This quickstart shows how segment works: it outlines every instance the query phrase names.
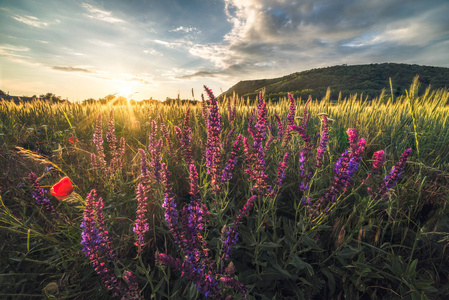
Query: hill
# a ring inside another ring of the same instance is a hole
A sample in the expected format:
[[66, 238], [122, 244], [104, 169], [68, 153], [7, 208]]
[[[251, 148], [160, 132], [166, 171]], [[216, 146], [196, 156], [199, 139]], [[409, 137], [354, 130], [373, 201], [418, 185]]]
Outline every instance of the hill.
[[265, 94], [267, 98], [275, 99], [286, 96], [287, 92], [291, 92], [297, 97], [307, 98], [310, 94], [314, 99], [324, 97], [328, 88], [331, 88], [331, 99], [337, 99], [340, 91], [343, 98], [355, 94], [362, 94], [369, 99], [377, 97], [384, 88], [390, 94], [390, 88], [389, 77], [392, 81], [393, 93], [397, 96], [404, 94], [404, 90], [409, 88], [415, 76], [419, 74], [419, 81], [422, 87], [419, 91], [423, 92], [430, 84], [432, 89], [445, 88], [449, 87], [449, 68], [440, 67], [422, 66], [411, 64], [382, 63], [380, 64], [356, 65], [351, 66], [343, 65], [308, 70], [273, 79], [248, 80], [239, 82], [228, 90], [222, 94], [230, 97], [235, 91], [238, 95], [252, 98], [256, 96], [261, 89], [265, 88]]

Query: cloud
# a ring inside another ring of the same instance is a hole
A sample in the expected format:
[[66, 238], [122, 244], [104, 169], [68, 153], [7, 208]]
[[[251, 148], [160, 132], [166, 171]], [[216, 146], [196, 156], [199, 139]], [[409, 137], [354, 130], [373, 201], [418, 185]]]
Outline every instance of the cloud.
[[59, 71], [70, 72], [74, 72], [91, 73], [97, 73], [97, 72], [84, 68], [77, 67], [65, 66], [52, 66], [51, 69]]
[[194, 33], [201, 33], [201, 31], [194, 27], [188, 27], [180, 26], [175, 29], [171, 30], [168, 31], [173, 32], [177, 32]]
[[19, 22], [35, 27], [40, 28], [49, 26], [49, 23], [41, 21], [36, 17], [27, 15], [23, 16], [16, 15], [12, 16], [12, 18]]
[[109, 23], [113, 24], [116, 23], [124, 23], [126, 22], [122, 19], [115, 17], [112, 16], [112, 12], [103, 10], [86, 3], [82, 3], [82, 7], [87, 10], [88, 14], [84, 14], [87, 16], [92, 19], [98, 20]]
[[147, 49], [143, 50], [143, 51], [145, 54], [149, 54], [163, 56], [164, 54], [152, 48]]
[[[449, 6], [445, 0], [435, 0], [431, 6], [419, 1], [406, 6], [402, 0], [379, 1], [365, 0], [356, 1], [338, 0], [305, 0], [299, 1], [269, 0], [224, 0], [224, 12], [232, 28], [223, 37], [222, 42], [194, 44], [189, 51], [192, 55], [199, 57], [212, 63], [216, 69], [202, 70], [181, 77], [186, 78], [209, 76], [218, 76], [218, 74], [238, 74], [232, 71], [232, 66], [241, 66], [240, 75], [251, 76], [257, 71], [265, 70], [276, 76], [305, 69], [344, 63], [359, 63], [391, 61], [402, 61], [412, 57], [416, 59], [415, 64], [425, 59], [426, 47], [433, 47], [439, 41], [449, 39], [449, 25], [445, 18], [449, 12]], [[407, 54], [407, 57], [399, 53]]]

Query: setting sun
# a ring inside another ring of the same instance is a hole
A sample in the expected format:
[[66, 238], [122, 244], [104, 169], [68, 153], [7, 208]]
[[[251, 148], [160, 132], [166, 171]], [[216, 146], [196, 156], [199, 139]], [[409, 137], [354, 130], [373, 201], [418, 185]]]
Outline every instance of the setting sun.
[[123, 83], [119, 88], [118, 96], [121, 96], [127, 98], [129, 101], [131, 97], [137, 93], [132, 85], [128, 83]]

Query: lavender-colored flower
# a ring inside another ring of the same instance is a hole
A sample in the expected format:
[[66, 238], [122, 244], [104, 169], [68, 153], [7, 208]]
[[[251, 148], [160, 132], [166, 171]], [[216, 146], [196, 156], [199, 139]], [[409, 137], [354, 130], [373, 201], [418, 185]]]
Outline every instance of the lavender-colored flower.
[[139, 300], [143, 298], [140, 295], [141, 291], [140, 290], [136, 279], [134, 275], [131, 271], [125, 269], [124, 274], [124, 279], [127, 284], [128, 284], [128, 288], [129, 292], [128, 293], [124, 298], [126, 299]]
[[28, 176], [28, 177], [32, 183], [33, 187], [33, 196], [32, 194], [33, 199], [37, 205], [41, 206], [47, 210], [53, 212], [53, 213], [56, 211], [50, 199], [44, 195], [48, 192], [43, 188], [42, 188], [38, 181], [37, 175], [35, 173], [31, 172], [30, 172]]
[[325, 150], [326, 150], [329, 138], [329, 129], [327, 117], [326, 115], [322, 115], [322, 131], [319, 145], [317, 149], [316, 160], [315, 168], [319, 168], [322, 166], [322, 162], [324, 155]]
[[164, 185], [164, 200], [162, 206], [165, 210], [165, 219], [167, 223], [170, 230], [173, 234], [175, 239], [175, 243], [180, 240], [180, 233], [178, 227], [178, 213], [176, 207], [177, 207], [171, 187], [171, 184], [169, 178], [170, 174], [165, 163], [161, 163], [162, 175], [162, 181]]
[[208, 118], [207, 129], [206, 157], [207, 173], [211, 175], [211, 185], [213, 190], [218, 190], [219, 188], [218, 182], [219, 184], [220, 173], [219, 169], [220, 165], [221, 151], [222, 146], [220, 142], [221, 126], [221, 117], [219, 113], [218, 104], [216, 99], [211, 90], [204, 86], [205, 89], [209, 96], [210, 105], [210, 109]]
[[102, 116], [103, 115], [99, 114], [98, 115], [96, 123], [96, 129], [93, 136], [93, 142], [96, 147], [97, 153], [95, 156], [95, 159], [92, 159], [93, 164], [95, 161], [95, 165], [93, 165], [93, 167], [97, 167], [101, 170], [105, 172], [106, 172], [106, 166], [105, 155], [103, 146], [102, 129]]
[[81, 235], [82, 239], [81, 244], [83, 247], [83, 251], [89, 259], [95, 270], [100, 276], [105, 286], [114, 293], [115, 296], [123, 295], [123, 293], [126, 289], [121, 281], [119, 281], [112, 271], [107, 267], [107, 263], [111, 257], [110, 255], [113, 251], [110, 244], [105, 239], [107, 236], [107, 232], [102, 228], [102, 224], [97, 224], [102, 222], [102, 215], [100, 215], [100, 220], [98, 220], [98, 209], [102, 208], [102, 204], [98, 205], [96, 198], [96, 191], [92, 190], [88, 195], [86, 199], [86, 205], [83, 218], [83, 221], [80, 226], [83, 230]]
[[238, 152], [240, 149], [240, 145], [242, 141], [243, 137], [240, 133], [236, 139], [233, 145], [231, 154], [222, 172], [222, 174], [221, 181], [225, 181], [229, 180], [233, 178], [232, 174], [233, 168], [234, 170], [236, 163], [237, 165], [237, 158]]
[[[192, 281], [200, 292], [206, 297], [210, 297], [216, 299], [224, 299], [225, 290], [220, 287], [220, 282], [232, 289], [242, 293], [247, 293], [247, 290], [237, 281], [224, 276], [230, 276], [216, 270], [217, 263], [210, 257], [206, 242], [200, 232], [205, 229], [208, 212], [206, 206], [202, 204], [199, 196], [198, 179], [198, 174], [193, 164], [189, 165], [190, 177], [190, 191], [191, 203], [183, 208], [180, 214], [178, 215], [174, 198], [169, 180], [169, 173], [165, 164], [162, 164], [162, 168], [163, 180], [165, 187], [164, 193], [165, 197], [163, 204], [165, 211], [165, 216], [169, 229], [173, 234], [175, 243], [182, 252], [184, 260], [183, 261], [166, 254], [156, 253], [156, 262], [169, 266], [177, 270], [181, 271], [181, 275]], [[228, 258], [232, 242], [237, 240], [236, 235], [236, 231], [239, 224], [243, 218], [248, 213], [252, 206], [254, 201], [254, 197], [252, 197], [238, 215], [235, 220], [233, 228], [228, 231], [229, 235], [227, 245], [225, 249]]]
[[275, 139], [273, 136], [270, 136], [266, 142], [264, 148], [264, 153], [267, 153], [269, 150], [271, 146]]
[[283, 147], [287, 146], [291, 138], [291, 126], [293, 126], [295, 117], [296, 111], [295, 99], [291, 93], [288, 93], [288, 99], [290, 100], [290, 104], [289, 111], [287, 116], [285, 133], [284, 134]]
[[187, 165], [193, 164], [193, 160], [191, 146], [191, 137], [190, 116], [190, 108], [187, 108], [185, 115], [183, 127], [181, 132], [180, 143], [182, 152], [184, 156], [184, 159]]
[[148, 169], [148, 163], [146, 153], [144, 150], [139, 148], [138, 150], [140, 155], [141, 155], [141, 173], [142, 181], [145, 186], [149, 187], [150, 183], [150, 175]]
[[384, 150], [380, 150], [376, 152], [375, 152], [373, 156], [373, 162], [371, 171], [372, 173], [376, 173], [379, 172], [380, 168], [382, 168], [384, 164], [385, 160], [385, 154]]
[[412, 149], [408, 148], [402, 154], [398, 162], [395, 166], [393, 166], [388, 176], [385, 176], [384, 181], [378, 190], [374, 195], [374, 199], [380, 199], [380, 198], [384, 199], [388, 197], [388, 191], [395, 186], [398, 181], [402, 178], [402, 174], [409, 156], [411, 155]]
[[283, 182], [283, 181], [285, 178], [285, 173], [289, 159], [290, 155], [287, 151], [284, 156], [282, 161], [278, 163], [277, 183], [278, 186], [282, 186]]
[[202, 114], [203, 120], [207, 122], [208, 118], [208, 110], [206, 102], [204, 98], [204, 96], [205, 95], [201, 94], [202, 102]]
[[138, 206], [137, 207], [135, 225], [132, 231], [137, 234], [137, 238], [135, 244], [138, 248], [138, 255], [140, 255], [142, 247], [144, 247], [145, 243], [144, 238], [145, 233], [149, 230], [149, 226], [148, 221], [146, 216], [147, 212], [148, 199], [145, 194], [145, 188], [143, 184], [139, 183], [136, 189], [137, 199]]

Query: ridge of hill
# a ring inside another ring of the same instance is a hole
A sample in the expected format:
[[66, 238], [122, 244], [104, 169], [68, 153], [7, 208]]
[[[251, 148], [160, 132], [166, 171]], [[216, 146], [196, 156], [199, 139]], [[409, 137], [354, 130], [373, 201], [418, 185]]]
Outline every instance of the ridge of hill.
[[288, 92], [293, 93], [295, 97], [299, 97], [306, 98], [310, 96], [315, 99], [324, 97], [328, 88], [331, 88], [331, 99], [338, 98], [340, 91], [342, 98], [348, 97], [355, 94], [359, 95], [363, 94], [363, 98], [371, 99], [379, 96], [379, 95], [384, 88], [390, 95], [390, 77], [392, 82], [393, 92], [395, 96], [403, 95], [413, 81], [414, 77], [418, 74], [421, 87], [420, 92], [422, 92], [430, 85], [432, 89], [446, 88], [449, 87], [449, 68], [442, 67], [424, 66], [413, 64], [385, 63], [379, 64], [353, 65], [342, 65], [313, 69], [305, 71], [293, 73], [282, 77], [269, 79], [248, 80], [240, 81], [221, 95], [226, 96], [232, 96], [233, 92], [244, 97], [255, 97], [265, 87], [265, 97], [273, 99], [287, 96]]

